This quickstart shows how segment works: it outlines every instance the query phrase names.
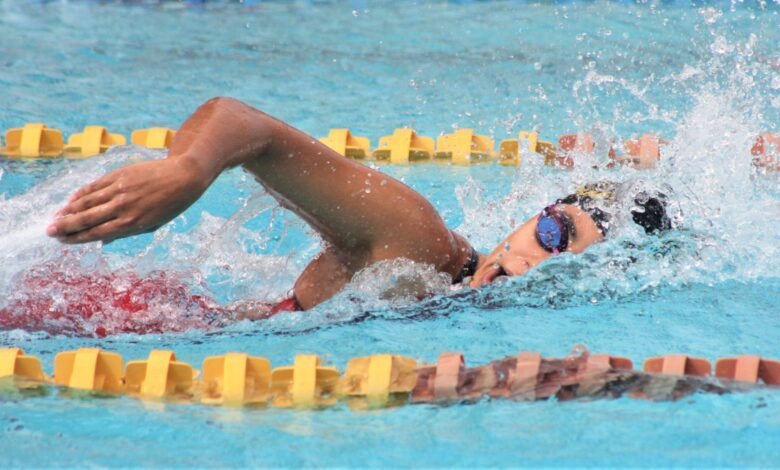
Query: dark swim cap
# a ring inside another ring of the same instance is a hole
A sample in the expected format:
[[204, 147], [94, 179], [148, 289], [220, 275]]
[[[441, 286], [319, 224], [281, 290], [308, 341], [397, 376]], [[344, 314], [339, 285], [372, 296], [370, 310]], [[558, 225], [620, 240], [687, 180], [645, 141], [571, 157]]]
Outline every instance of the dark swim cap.
[[634, 201], [637, 207], [632, 208], [631, 212], [633, 221], [637, 224], [643, 227], [647, 234], [657, 233], [668, 230], [672, 228], [671, 220], [667, 213], [667, 197], [664, 193], [658, 192], [651, 195], [644, 191], [642, 191], [635, 196]]

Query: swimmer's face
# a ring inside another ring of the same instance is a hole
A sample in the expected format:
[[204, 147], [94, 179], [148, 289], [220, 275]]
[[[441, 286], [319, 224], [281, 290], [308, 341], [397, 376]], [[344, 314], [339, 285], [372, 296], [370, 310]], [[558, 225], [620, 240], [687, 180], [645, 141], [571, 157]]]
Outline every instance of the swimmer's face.
[[[537, 217], [533, 217], [512, 233], [488, 255], [484, 262], [480, 264], [470, 283], [470, 287], [479, 287], [490, 283], [502, 276], [516, 276], [523, 275], [535, 266], [554, 255], [542, 247], [536, 237]], [[568, 218], [573, 228], [569, 235], [569, 243], [566, 251], [577, 253], [584, 251], [587, 247], [603, 238], [595, 224], [588, 214], [575, 206], [562, 204], [557, 207], [562, 210]]]

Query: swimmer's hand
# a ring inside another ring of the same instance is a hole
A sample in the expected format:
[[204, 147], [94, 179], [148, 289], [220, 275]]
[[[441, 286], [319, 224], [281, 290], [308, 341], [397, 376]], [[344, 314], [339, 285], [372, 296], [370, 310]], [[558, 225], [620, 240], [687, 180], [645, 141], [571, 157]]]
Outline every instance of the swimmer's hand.
[[62, 209], [55, 214], [55, 219], [47, 229], [47, 234], [63, 243], [71, 244], [98, 241], [109, 241], [129, 236], [153, 231], [171, 220], [186, 209], [199, 198], [211, 182], [212, 178], [204, 177], [197, 164], [185, 157], [153, 161], [141, 162], [114, 171], [76, 191]]

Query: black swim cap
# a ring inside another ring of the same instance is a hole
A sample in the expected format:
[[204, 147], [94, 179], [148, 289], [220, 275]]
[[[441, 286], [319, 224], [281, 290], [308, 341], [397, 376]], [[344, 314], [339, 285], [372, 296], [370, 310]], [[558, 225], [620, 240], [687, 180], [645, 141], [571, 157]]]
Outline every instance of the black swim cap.
[[644, 191], [638, 193], [634, 200], [636, 207], [631, 210], [632, 218], [635, 223], [643, 227], [646, 233], [651, 234], [668, 230], [672, 228], [671, 220], [668, 215], [666, 210], [667, 204], [667, 197], [664, 193], [658, 192], [651, 195]]

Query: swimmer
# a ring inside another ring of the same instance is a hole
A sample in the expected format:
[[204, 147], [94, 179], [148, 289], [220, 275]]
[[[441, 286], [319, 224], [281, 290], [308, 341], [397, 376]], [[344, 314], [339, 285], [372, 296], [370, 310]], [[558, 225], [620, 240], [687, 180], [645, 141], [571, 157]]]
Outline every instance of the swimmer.
[[[334, 296], [361, 270], [374, 263], [399, 258], [428, 264], [451, 276], [454, 283], [467, 283], [472, 287], [486, 286], [502, 276], [520, 276], [547, 259], [564, 252], [580, 253], [606, 236], [611, 220], [609, 201], [615, 188], [608, 184], [590, 186], [550, 205], [506, 237], [490, 254], [479, 254], [465, 238], [448, 229], [431, 204], [418, 193], [393, 178], [344, 157], [312, 137], [233, 98], [213, 98], [202, 105], [180, 128], [165, 160], [140, 162], [118, 169], [75, 191], [47, 229], [47, 234], [66, 244], [113, 240], [156, 230], [180, 214], [198, 199], [223, 170], [242, 165], [284, 207], [296, 213], [323, 237], [326, 247], [300, 274], [289, 298], [272, 308], [264, 317], [281, 311], [308, 310]], [[641, 209], [632, 213], [633, 220], [649, 233], [670, 228], [663, 195], [639, 196], [634, 200]]]

